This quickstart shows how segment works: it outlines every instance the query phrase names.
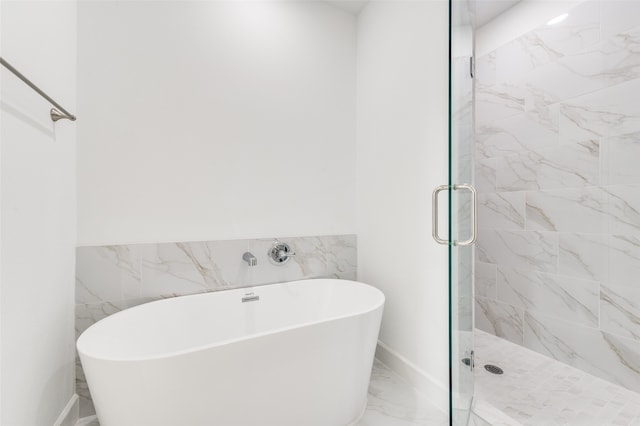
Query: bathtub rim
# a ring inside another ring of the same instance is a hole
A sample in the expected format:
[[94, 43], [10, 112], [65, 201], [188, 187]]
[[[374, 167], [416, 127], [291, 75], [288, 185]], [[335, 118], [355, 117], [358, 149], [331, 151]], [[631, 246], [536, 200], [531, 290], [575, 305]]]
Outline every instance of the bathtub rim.
[[[369, 284], [353, 280], [344, 280], [336, 278], [315, 278], [309, 279], [297, 280], [231, 289], [179, 296], [148, 302], [132, 307], [124, 309], [100, 320], [90, 326], [80, 335], [76, 341], [75, 347], [82, 362], [82, 356], [96, 360], [110, 362], [126, 362], [153, 361], [162, 360], [202, 351], [243, 341], [258, 338], [314, 325], [346, 319], [364, 315], [374, 312], [379, 309], [383, 309], [386, 301], [386, 296], [381, 290]], [[315, 321], [296, 324], [267, 331], [245, 335], [241, 337], [228, 339], [175, 351], [167, 352], [157, 355], [141, 357], [103, 357], [81, 350], [80, 344], [83, 336], [97, 324], [108, 319], [133, 310], [143, 309], [147, 305], [158, 303], [170, 303], [176, 299], [209, 295], [225, 291], [236, 291], [271, 285], [281, 285], [302, 282], [319, 281], [321, 280], [349, 282], [368, 287], [376, 291], [380, 297], [379, 302], [367, 309], [353, 312], [343, 315], [330, 317]]]

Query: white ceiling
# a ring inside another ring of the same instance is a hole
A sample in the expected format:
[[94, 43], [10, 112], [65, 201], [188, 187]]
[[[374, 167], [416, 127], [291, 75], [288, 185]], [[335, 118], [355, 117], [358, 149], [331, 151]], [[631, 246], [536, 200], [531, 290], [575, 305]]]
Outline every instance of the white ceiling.
[[[476, 5], [476, 28], [479, 28], [519, 2], [521, 0], [475, 0]], [[353, 14], [358, 14], [370, 0], [325, 0], [330, 3]]]
[[368, 2], [368, 0], [326, 0], [330, 3], [353, 14], [358, 14], [364, 7]]
[[476, 23], [475, 27], [478, 28], [484, 25], [519, 2], [521, 0], [475, 0], [476, 6]]

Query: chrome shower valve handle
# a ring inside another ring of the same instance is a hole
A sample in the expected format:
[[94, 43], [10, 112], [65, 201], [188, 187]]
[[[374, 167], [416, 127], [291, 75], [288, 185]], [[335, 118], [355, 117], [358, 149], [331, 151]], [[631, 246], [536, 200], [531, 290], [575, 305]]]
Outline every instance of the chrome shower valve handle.
[[282, 265], [289, 261], [290, 258], [296, 256], [296, 253], [292, 251], [292, 250], [288, 244], [275, 240], [272, 246], [268, 252], [268, 256], [272, 263], [278, 265]]

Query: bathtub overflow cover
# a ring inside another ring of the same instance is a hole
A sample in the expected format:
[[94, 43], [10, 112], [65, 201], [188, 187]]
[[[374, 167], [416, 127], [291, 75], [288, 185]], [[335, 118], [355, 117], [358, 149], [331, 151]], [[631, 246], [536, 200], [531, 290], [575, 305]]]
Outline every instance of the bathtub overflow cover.
[[244, 303], [249, 302], [257, 301], [261, 298], [259, 296], [254, 294], [255, 293], [247, 293], [242, 297], [241, 301]]

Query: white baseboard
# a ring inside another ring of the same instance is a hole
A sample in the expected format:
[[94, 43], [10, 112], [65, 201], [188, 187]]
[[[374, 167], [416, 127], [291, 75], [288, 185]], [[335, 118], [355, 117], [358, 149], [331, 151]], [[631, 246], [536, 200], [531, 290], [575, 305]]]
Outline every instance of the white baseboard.
[[93, 415], [85, 417], [79, 419], [76, 425], [77, 426], [85, 426], [93, 424], [97, 421], [97, 417], [96, 415]]
[[75, 426], [79, 417], [79, 399], [77, 394], [74, 394], [69, 401], [62, 411], [58, 418], [55, 422], [53, 426]]
[[411, 383], [413, 387], [439, 409], [445, 413], [449, 413], [449, 394], [448, 389], [442, 387], [434, 378], [411, 362], [379, 340], [376, 350], [376, 358], [402, 377]]

